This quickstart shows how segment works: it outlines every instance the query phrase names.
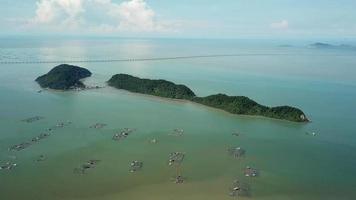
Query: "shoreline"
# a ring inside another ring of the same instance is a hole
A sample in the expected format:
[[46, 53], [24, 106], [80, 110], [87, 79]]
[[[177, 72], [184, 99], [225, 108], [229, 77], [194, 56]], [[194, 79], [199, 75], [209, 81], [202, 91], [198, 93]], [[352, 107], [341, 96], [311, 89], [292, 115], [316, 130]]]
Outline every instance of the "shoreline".
[[48, 88], [41, 88], [37, 92], [42, 90], [54, 92], [78, 92], [94, 90], [98, 90], [107, 88], [111, 88], [132, 95], [146, 97], [156, 100], [166, 101], [164, 102], [188, 103], [195, 106], [199, 106], [213, 111], [222, 113], [227, 114], [232, 116], [236, 116], [240, 117], [257, 119], [272, 120], [282, 122], [287, 122], [297, 124], [305, 124], [313, 122], [309, 118], [308, 121], [302, 122], [291, 121], [283, 119], [273, 118], [259, 115], [255, 115], [237, 114], [231, 113], [222, 109], [212, 107], [192, 101], [184, 99], [176, 99], [163, 97], [147, 94], [133, 92], [123, 89], [119, 89], [114, 87], [107, 84], [104, 86], [99, 86], [97, 89], [95, 86], [90, 88], [85, 88], [80, 90], [72, 89], [64, 90], [60, 90]]
[[108, 88], [112, 88], [119, 91], [124, 92], [130, 95], [139, 96], [150, 98], [156, 100], [161, 100], [167, 102], [186, 103], [188, 103], [195, 106], [199, 106], [205, 108], [206, 108], [215, 112], [218, 112], [226, 114], [233, 116], [237, 116], [240, 117], [257, 119], [272, 120], [282, 122], [287, 122], [297, 124], [302, 124], [304, 125], [313, 121], [310, 120], [305, 122], [298, 122], [281, 119], [276, 118], [272, 118], [258, 115], [253, 115], [237, 114], [231, 113], [227, 111], [217, 108], [212, 107], [202, 104], [197, 103], [189, 100], [183, 99], [175, 99], [163, 97], [147, 94], [138, 93], [127, 91], [129, 90], [120, 89], [107, 85]]

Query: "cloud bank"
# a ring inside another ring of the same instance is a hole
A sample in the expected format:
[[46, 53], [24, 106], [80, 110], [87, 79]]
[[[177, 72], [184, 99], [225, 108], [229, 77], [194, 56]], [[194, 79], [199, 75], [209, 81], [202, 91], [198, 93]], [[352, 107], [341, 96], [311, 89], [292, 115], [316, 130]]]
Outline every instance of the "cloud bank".
[[157, 18], [155, 11], [151, 9], [145, 0], [128, 0], [121, 3], [116, 3], [110, 0], [40, 0], [36, 2], [36, 6], [35, 16], [29, 20], [28, 27], [33, 28], [37, 28], [56, 31], [57, 30], [79, 31], [100, 32], [108, 33], [115, 32], [167, 32], [174, 31], [176, 27], [174, 23], [169, 21], [165, 21]]

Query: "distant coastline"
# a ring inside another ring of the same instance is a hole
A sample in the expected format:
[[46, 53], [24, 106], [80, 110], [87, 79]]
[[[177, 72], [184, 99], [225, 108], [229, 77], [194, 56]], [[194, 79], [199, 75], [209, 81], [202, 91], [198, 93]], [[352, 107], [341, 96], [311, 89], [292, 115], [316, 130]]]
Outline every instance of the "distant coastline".
[[312, 48], [323, 49], [331, 49], [348, 50], [356, 50], [356, 47], [351, 45], [343, 44], [336, 45], [328, 43], [318, 42], [314, 43], [313, 43], [308, 46], [308, 47]]

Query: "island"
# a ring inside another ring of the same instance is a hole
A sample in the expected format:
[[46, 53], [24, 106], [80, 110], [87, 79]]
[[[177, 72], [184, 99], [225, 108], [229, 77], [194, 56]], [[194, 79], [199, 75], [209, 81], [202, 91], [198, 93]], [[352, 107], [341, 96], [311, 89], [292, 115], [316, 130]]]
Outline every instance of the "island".
[[270, 107], [261, 105], [247, 97], [243, 96], [229, 96], [225, 94], [218, 94], [205, 97], [197, 97], [191, 89], [184, 85], [179, 85], [169, 81], [159, 79], [159, 80], [144, 79], [126, 74], [116, 74], [107, 81], [108, 85], [116, 88], [126, 90], [131, 92], [151, 95], [174, 99], [182, 99], [226, 111], [233, 114], [262, 116], [272, 118], [297, 122], [307, 122], [309, 121], [303, 111], [297, 108], [289, 106], [284, 106]]
[[172, 82], [164, 80], [159, 80], [143, 79], [126, 74], [116, 74], [108, 81], [108, 85], [116, 88], [121, 89], [127, 90], [131, 92], [146, 94], [162, 97], [176, 99], [190, 99], [196, 96], [195, 95], [194, 92], [185, 85], [178, 85]]
[[309, 45], [312, 47], [317, 48], [333, 48], [336, 46], [326, 43], [317, 42]]
[[217, 95], [212, 95], [205, 97], [194, 97], [191, 101], [211, 107], [223, 110], [233, 114], [248, 115], [262, 116], [272, 118], [285, 120], [297, 122], [307, 122], [308, 120], [305, 115], [300, 109], [289, 106], [284, 106], [270, 107], [261, 105], [247, 97], [243, 96], [230, 96], [223, 94], [215, 94]]
[[325, 43], [318, 42], [316, 43], [310, 44], [309, 46], [313, 48], [320, 49], [331, 49], [348, 50], [356, 50], [355, 46], [353, 46], [345, 44], [336, 45]]
[[90, 77], [92, 73], [88, 70], [84, 68], [67, 64], [62, 64], [57, 66], [52, 69], [46, 74], [43, 75], [39, 77], [35, 80], [42, 88], [48, 88], [58, 90], [67, 90], [81, 88], [85, 88], [85, 85], [79, 80], [88, 77]]

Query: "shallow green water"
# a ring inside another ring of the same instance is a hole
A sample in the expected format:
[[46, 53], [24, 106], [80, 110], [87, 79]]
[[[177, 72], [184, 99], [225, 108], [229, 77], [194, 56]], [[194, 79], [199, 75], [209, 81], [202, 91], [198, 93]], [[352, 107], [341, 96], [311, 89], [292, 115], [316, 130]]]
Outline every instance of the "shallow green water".
[[[273, 43], [230, 41], [153, 40], [53, 41], [14, 41], [0, 48], [1, 60], [18, 59], [41, 59], [50, 60], [74, 58], [100, 58], [107, 57], [124, 58], [165, 56], [236, 52], [267, 53], [288, 53], [288, 56], [249, 56], [127, 63], [86, 63], [80, 65], [91, 70], [95, 75], [85, 80], [87, 84], [104, 85], [111, 75], [117, 73], [126, 73], [149, 78], [161, 78], [188, 85], [200, 96], [220, 92], [236, 95], [246, 95], [265, 105], [290, 105], [302, 108], [311, 119], [313, 123], [301, 124], [256, 117], [237, 116], [187, 102], [173, 101], [135, 94], [110, 88], [77, 92], [63, 92], [45, 91], [37, 94], [38, 87], [33, 80], [53, 67], [53, 64], [0, 65], [0, 161], [12, 160], [14, 155], [17, 167], [10, 171], [0, 170], [0, 199], [93, 199], [206, 199], [234, 199], [227, 195], [232, 182], [237, 177], [251, 186], [251, 199], [356, 199], [356, 174], [355, 170], [356, 162], [356, 118], [354, 114], [356, 94], [354, 78], [356, 74], [354, 52], [325, 51], [302, 48], [281, 48]], [[53, 131], [51, 136], [19, 152], [8, 152], [9, 146], [28, 140], [60, 121], [73, 121], [70, 126]], [[187, 182], [178, 186], [171, 179], [177, 171], [167, 165], [168, 154], [177, 151], [186, 152], [186, 157], [180, 170]], [[89, 159], [101, 159], [100, 163], [85, 175], [74, 174], [73, 169]], [[125, 127], [136, 128], [136, 132], [123, 141], [114, 142], [111, 138], [115, 132]], [[227, 147], [240, 146], [247, 150], [245, 158], [235, 159], [227, 155]], [[243, 177], [243, 168], [248, 165], [260, 169], [260, 176], [256, 178]], [[141, 172], [129, 173], [129, 163], [134, 160], [141, 160], [145, 163]], [[26, 124], [20, 120], [36, 115], [45, 116], [43, 120]], [[185, 136], [177, 137], [168, 135], [175, 128], [185, 129]], [[97, 122], [109, 124], [101, 130], [90, 129], [89, 126]], [[33, 161], [41, 154], [45, 154], [49, 159], [39, 163]], [[318, 133], [316, 137], [306, 135], [305, 131]], [[241, 132], [239, 138], [230, 134], [235, 131]], [[156, 144], [148, 142], [154, 138], [158, 140]]]

